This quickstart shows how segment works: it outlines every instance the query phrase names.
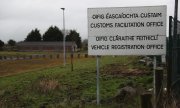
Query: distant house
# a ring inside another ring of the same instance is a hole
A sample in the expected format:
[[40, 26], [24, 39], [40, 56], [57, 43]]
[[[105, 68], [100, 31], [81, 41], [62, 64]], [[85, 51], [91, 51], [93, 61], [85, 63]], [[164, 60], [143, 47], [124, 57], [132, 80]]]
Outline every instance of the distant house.
[[[36, 51], [45, 51], [54, 52], [52, 51], [57, 52], [63, 52], [63, 42], [21, 42], [17, 43], [17, 45], [18, 51], [23, 51], [27, 52]], [[65, 42], [65, 47], [67, 52], [76, 51], [77, 49], [77, 44], [76, 46], [75, 42]]]

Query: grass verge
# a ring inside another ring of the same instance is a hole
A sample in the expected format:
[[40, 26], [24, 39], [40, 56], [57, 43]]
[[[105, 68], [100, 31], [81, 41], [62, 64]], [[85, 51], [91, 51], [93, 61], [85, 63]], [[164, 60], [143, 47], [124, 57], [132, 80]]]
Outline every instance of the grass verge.
[[[12, 107], [10, 108], [18, 107], [33, 108], [45, 106], [49, 108], [77, 108], [81, 106], [84, 100], [87, 108], [93, 108], [97, 106], [95, 106], [96, 96], [96, 58], [87, 58], [85, 59], [78, 59], [74, 64], [74, 71], [71, 71], [71, 66], [72, 65], [68, 64], [64, 67], [60, 65], [52, 67], [39, 69], [40, 70], [28, 71], [30, 72], [0, 78], [0, 106], [5, 107]], [[100, 62], [101, 71], [100, 78], [100, 89], [101, 103], [102, 103], [100, 107], [105, 108], [111, 108], [116, 107], [120, 104], [110, 102], [114, 97], [119, 89], [128, 84], [131, 83], [135, 86], [140, 87], [147, 88], [151, 87], [152, 83], [152, 75], [139, 76], [123, 77], [118, 77], [107, 74], [102, 73], [104, 67], [109, 66], [109, 64], [129, 64], [130, 68], [137, 68], [139, 65], [131, 65], [138, 61], [138, 57], [134, 56], [129, 56], [113, 57], [109, 56], [107, 57], [101, 57]], [[129, 107], [138, 108], [140, 103], [139, 104], [139, 100], [136, 96], [134, 101], [130, 104], [125, 102], [123, 106], [129, 106]]]

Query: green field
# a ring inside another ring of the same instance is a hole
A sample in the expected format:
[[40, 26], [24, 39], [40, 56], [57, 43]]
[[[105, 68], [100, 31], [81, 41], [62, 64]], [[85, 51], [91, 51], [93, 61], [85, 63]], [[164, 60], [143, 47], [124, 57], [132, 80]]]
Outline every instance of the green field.
[[[71, 66], [69, 63], [64, 67], [60, 64], [55, 66], [47, 67], [30, 71], [30, 69], [28, 72], [15, 75], [12, 75], [4, 77], [0, 77], [0, 106], [3, 108], [21, 108], [19, 107], [28, 108], [38, 108], [44, 106], [48, 108], [77, 108], [81, 107], [82, 100], [85, 104], [85, 108], [96, 108], [96, 59], [91, 57], [92, 58], [88, 58], [78, 59], [74, 61], [74, 71], [71, 71]], [[139, 57], [135, 56], [120, 56], [116, 57], [109, 56], [105, 57], [100, 57], [100, 93], [101, 105], [98, 107], [105, 108], [116, 108], [120, 106], [123, 108], [140, 108], [139, 94], [148, 88], [152, 87], [152, 74], [145, 75], [137, 74], [133, 74], [133, 72], [149, 72], [150, 69], [138, 63]], [[137, 89], [137, 94], [129, 100], [123, 100], [123, 102], [118, 102], [114, 101], [114, 97], [115, 97], [119, 89], [127, 85], [131, 85]], [[132, 73], [132, 75], [124, 76], [120, 74], [118, 70], [125, 72]], [[115, 65], [116, 69], [113, 67]]]

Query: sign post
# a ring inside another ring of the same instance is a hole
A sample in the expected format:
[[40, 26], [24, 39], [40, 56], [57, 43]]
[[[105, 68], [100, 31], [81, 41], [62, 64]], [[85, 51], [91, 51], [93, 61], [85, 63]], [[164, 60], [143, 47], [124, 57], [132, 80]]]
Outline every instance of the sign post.
[[99, 89], [99, 56], [97, 54], [96, 59], [96, 63], [97, 67], [96, 65], [97, 70], [96, 68], [97, 72], [96, 79], [97, 79], [96, 84], [97, 82], [97, 105], [101, 104], [100, 103]]
[[[143, 6], [139, 7], [126, 7], [104, 8], [88, 8], [88, 53], [89, 55], [166, 55], [166, 27], [167, 7], [165, 6]], [[97, 86], [97, 100], [97, 104], [99, 104], [99, 86]], [[99, 74], [99, 68], [98, 68], [97, 69], [97, 85], [99, 84], [99, 78], [98, 80]], [[97, 68], [100, 62], [99, 61], [98, 56], [97, 57]]]
[[153, 88], [154, 98], [154, 108], [156, 108], [156, 85], [155, 87], [156, 83], [156, 78], [155, 80], [156, 76], [155, 78], [156, 66], [156, 56], [154, 56], [153, 59], [153, 78], [154, 76], [153, 81], [153, 86], [154, 90]]

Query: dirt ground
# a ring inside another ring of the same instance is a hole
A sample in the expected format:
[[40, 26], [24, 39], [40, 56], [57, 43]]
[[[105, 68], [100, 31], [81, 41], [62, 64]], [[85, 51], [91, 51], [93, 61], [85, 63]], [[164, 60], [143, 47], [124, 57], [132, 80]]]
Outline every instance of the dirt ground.
[[32, 60], [23, 60], [7, 61], [0, 61], [0, 76], [6, 76], [19, 73], [25, 72], [37, 69], [46, 68], [44, 67], [49, 67], [59, 65], [63, 64], [61, 63], [63, 62], [57, 59], [53, 60], [47, 59], [34, 59]]
[[139, 76], [144, 75], [148, 75], [150, 74], [149, 70], [148, 72], [146, 68], [146, 70], [138, 67], [139, 66], [135, 67], [127, 67], [130, 65], [126, 64], [121, 65], [123, 64], [110, 64], [108, 65], [102, 69], [102, 74], [106, 75], [110, 75], [114, 76], [118, 77], [117, 76], [121, 77], [128, 76]]

